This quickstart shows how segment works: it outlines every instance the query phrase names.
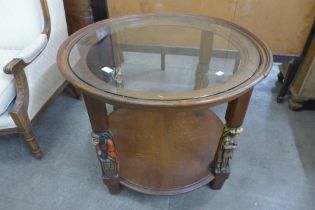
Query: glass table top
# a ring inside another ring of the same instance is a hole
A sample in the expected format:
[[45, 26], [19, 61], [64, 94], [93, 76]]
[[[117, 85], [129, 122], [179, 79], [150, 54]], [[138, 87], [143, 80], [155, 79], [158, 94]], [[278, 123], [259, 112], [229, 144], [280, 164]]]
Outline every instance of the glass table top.
[[81, 81], [99, 90], [118, 96], [150, 100], [180, 100], [206, 97], [220, 94], [234, 89], [251, 79], [261, 67], [261, 54], [256, 42], [247, 31], [225, 21], [196, 16], [160, 14], [160, 15], [131, 16], [98, 23], [93, 29], [86, 32], [73, 45], [69, 55], [68, 61], [72, 71]]

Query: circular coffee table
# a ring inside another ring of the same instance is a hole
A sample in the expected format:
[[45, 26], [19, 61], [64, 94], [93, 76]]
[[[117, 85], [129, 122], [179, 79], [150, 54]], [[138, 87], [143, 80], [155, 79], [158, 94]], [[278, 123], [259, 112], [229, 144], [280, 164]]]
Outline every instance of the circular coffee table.
[[[112, 193], [118, 192], [122, 185], [143, 193], [162, 195], [172, 195], [187, 192], [209, 183], [213, 189], [220, 189], [230, 173], [230, 160], [237, 145], [234, 137], [242, 132], [242, 125], [253, 87], [267, 75], [272, 66], [272, 55], [267, 46], [254, 35], [238, 25], [220, 19], [184, 14], [146, 14], [110, 19], [93, 24], [75, 33], [66, 40], [59, 50], [57, 62], [62, 73], [67, 80], [82, 91], [92, 128], [92, 137], [101, 166], [104, 182]], [[228, 102], [224, 123], [208, 108]], [[114, 105], [114, 111], [108, 115], [105, 104]]]

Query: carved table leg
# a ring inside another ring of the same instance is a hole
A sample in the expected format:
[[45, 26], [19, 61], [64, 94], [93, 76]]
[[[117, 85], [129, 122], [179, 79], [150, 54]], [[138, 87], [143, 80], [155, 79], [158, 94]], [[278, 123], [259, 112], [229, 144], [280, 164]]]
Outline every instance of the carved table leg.
[[83, 93], [83, 96], [88, 113], [92, 128], [93, 132], [92, 135], [92, 140], [96, 147], [97, 156], [102, 168], [103, 180], [104, 184], [108, 187], [109, 191], [114, 194], [120, 192], [119, 173], [119, 165], [117, 152], [115, 150], [113, 139], [112, 135], [109, 129], [107, 112], [105, 103], [97, 100], [91, 97], [85, 93]]
[[221, 189], [225, 181], [229, 177], [230, 171], [230, 159], [232, 158], [233, 152], [237, 145], [234, 137], [242, 133], [243, 129], [241, 128], [247, 109], [251, 97], [252, 89], [246, 93], [238, 98], [234, 100], [229, 102], [225, 117], [226, 121], [226, 124], [224, 128], [223, 133], [218, 146], [215, 157], [214, 161], [212, 164], [213, 172], [215, 176], [214, 180], [211, 181], [210, 185], [212, 189]]
[[110, 130], [107, 131], [102, 133], [92, 133], [92, 140], [96, 147], [96, 151], [102, 170], [103, 180], [104, 184], [106, 184], [109, 189], [111, 193], [117, 193], [120, 191], [119, 176], [119, 164], [118, 155], [115, 148], [112, 134]]

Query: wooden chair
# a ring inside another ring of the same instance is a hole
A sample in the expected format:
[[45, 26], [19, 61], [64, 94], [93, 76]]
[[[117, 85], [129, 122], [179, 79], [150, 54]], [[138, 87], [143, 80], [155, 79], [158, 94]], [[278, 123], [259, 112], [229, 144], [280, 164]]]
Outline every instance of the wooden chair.
[[40, 148], [37, 143], [32, 130], [32, 126], [43, 111], [64, 88], [67, 84], [59, 72], [56, 63], [56, 57], [57, 51], [60, 45], [67, 37], [67, 28], [62, 0], [0, 0], [0, 62], [0, 134], [20, 133], [24, 135], [26, 141], [34, 156], [39, 159], [43, 156]]

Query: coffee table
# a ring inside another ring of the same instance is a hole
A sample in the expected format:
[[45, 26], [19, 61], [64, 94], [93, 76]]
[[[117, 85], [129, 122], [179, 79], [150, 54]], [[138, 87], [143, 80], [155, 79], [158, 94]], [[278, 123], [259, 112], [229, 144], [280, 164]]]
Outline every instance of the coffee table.
[[[186, 14], [144, 14], [106, 20], [91, 25], [77, 32], [68, 38], [59, 49], [57, 61], [61, 71], [67, 80], [82, 91], [93, 132], [92, 137], [101, 167], [103, 180], [110, 192], [117, 193], [122, 185], [143, 193], [158, 195], [172, 195], [190, 191], [209, 183], [213, 189], [220, 189], [230, 174], [230, 165], [233, 152], [237, 146], [235, 137], [242, 132], [242, 125], [254, 85], [266, 77], [272, 66], [272, 55], [267, 46], [253, 34], [238, 25], [220, 19]], [[228, 102], [224, 124], [209, 108]], [[114, 105], [114, 111], [108, 114], [106, 104]]]

